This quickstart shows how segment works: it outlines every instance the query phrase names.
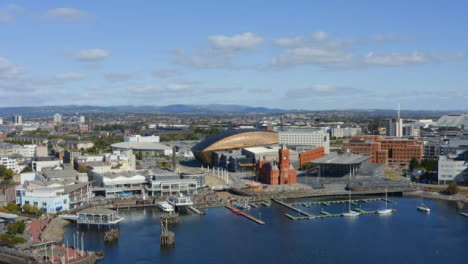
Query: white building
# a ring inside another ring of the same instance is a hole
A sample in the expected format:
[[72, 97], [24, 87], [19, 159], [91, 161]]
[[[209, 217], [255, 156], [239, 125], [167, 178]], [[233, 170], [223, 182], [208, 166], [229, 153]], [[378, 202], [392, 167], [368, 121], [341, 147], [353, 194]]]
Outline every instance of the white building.
[[387, 136], [398, 137], [402, 137], [403, 135], [403, 119], [399, 118], [395, 119], [389, 119], [385, 120], [386, 124], [386, 134]]
[[5, 156], [0, 156], [0, 165], [12, 170], [16, 173], [18, 173], [21, 171], [21, 167], [19, 166], [16, 158], [9, 156], [3, 155]]
[[80, 124], [81, 123], [85, 123], [85, 116], [80, 116], [79, 119]]
[[448, 156], [440, 156], [438, 163], [438, 182], [449, 182], [454, 181], [456, 177], [464, 178], [468, 176], [468, 161], [462, 160], [456, 160]]
[[53, 118], [54, 123], [62, 123], [62, 115], [61, 115], [57, 113], [57, 114], [54, 115]]
[[412, 124], [408, 124], [403, 126], [403, 136], [413, 136], [417, 137], [420, 136], [420, 127]]
[[37, 172], [41, 172], [43, 168], [53, 168], [58, 167], [62, 165], [61, 160], [45, 160], [43, 161], [33, 161], [32, 164], [32, 169]]
[[128, 172], [112, 173], [114, 172], [98, 173], [93, 170], [93, 177], [95, 184], [94, 191], [101, 193], [106, 197], [121, 197], [130, 196], [138, 194], [141, 194], [142, 191], [147, 182], [146, 177], [142, 173], [138, 172]]
[[134, 154], [135, 153], [139, 152], [145, 155], [163, 155], [167, 156], [172, 155], [172, 147], [171, 147], [167, 145], [155, 142], [119, 142], [121, 143], [116, 143], [111, 145], [111, 146], [114, 151], [117, 150], [132, 150]]
[[21, 186], [16, 188], [16, 203], [21, 206], [28, 204], [36, 207], [50, 213], [57, 213], [61, 211], [67, 211], [90, 201], [92, 197], [92, 193], [90, 190], [88, 182], [82, 183], [63, 183], [59, 182], [27, 181]]
[[359, 127], [345, 127], [343, 128], [338, 126], [338, 127], [330, 129], [330, 134], [332, 138], [343, 138], [352, 137], [357, 135], [361, 133], [361, 128]]
[[0, 125], [3, 125], [3, 119], [4, 118], [0, 117]]
[[130, 136], [125, 136], [124, 138], [124, 142], [141, 142], [152, 143], [156, 143], [160, 142], [160, 137], [155, 135], [149, 136], [132, 135]]
[[307, 130], [295, 130], [279, 131], [279, 144], [282, 144], [298, 146], [304, 145], [309, 146], [314, 146], [319, 147], [323, 146], [325, 149], [325, 153], [329, 155], [330, 147], [330, 139], [329, 135], [326, 131], [318, 130]]
[[14, 125], [22, 125], [22, 116], [20, 115], [14, 115], [14, 119], [13, 122], [14, 120]]

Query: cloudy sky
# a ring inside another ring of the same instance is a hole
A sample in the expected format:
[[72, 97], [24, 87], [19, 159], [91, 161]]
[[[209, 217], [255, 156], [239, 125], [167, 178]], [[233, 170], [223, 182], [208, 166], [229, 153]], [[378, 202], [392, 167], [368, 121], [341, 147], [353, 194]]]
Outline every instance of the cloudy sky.
[[2, 1], [0, 7], [0, 106], [21, 106], [83, 104], [94, 105], [149, 105], [221, 103], [296, 109], [393, 108], [400, 102], [403, 109], [445, 109], [468, 110], [468, 21], [466, 1], [367, 1], [151, 1]]

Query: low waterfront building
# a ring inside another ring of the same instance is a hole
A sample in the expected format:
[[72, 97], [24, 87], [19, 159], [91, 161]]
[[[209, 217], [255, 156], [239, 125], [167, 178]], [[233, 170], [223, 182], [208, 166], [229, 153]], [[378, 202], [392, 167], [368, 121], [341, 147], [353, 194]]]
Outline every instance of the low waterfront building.
[[123, 217], [119, 217], [116, 211], [105, 208], [92, 207], [83, 210], [77, 214], [77, 224], [98, 225], [110, 225], [117, 224], [124, 219]]
[[318, 165], [319, 175], [321, 177], [340, 177], [357, 175], [370, 176], [383, 176], [384, 164], [371, 164], [371, 156], [366, 154], [355, 154], [349, 153], [341, 154], [333, 153], [331, 154], [313, 161], [312, 163]]
[[110, 172], [100, 173], [93, 171], [92, 173], [95, 186], [93, 190], [97, 195], [102, 195], [106, 197], [122, 197], [131, 196], [139, 194], [142, 194], [142, 191], [147, 182], [146, 177], [142, 172]]
[[152, 196], [166, 196], [183, 194], [186, 195], [193, 195], [197, 194], [199, 188], [203, 187], [205, 182], [204, 178], [204, 174], [179, 174], [171, 171], [159, 169], [152, 169], [154, 170], [144, 171], [148, 181], [148, 184], [146, 188], [149, 195]]
[[16, 188], [16, 203], [20, 206], [27, 204], [31, 205], [50, 213], [57, 213], [61, 211], [66, 211], [82, 205], [87, 202], [89, 202], [92, 196], [88, 182], [82, 183], [67, 182], [47, 181], [26, 181], [23, 185]]
[[441, 183], [454, 182], [452, 181], [460, 182], [465, 183], [463, 182], [468, 182], [468, 150], [466, 151], [460, 152], [457, 154], [452, 154], [448, 155], [440, 156], [438, 162], [438, 182]]

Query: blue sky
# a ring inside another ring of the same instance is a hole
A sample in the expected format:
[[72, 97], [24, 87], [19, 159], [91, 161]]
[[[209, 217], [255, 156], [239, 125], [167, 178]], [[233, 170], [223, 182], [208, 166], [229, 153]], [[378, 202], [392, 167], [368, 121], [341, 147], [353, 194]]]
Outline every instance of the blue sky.
[[150, 105], [219, 103], [297, 109], [395, 108], [399, 102], [403, 109], [442, 109], [467, 110], [468, 106], [468, 33], [467, 1], [273, 1], [0, 1], [0, 106], [75, 105]]

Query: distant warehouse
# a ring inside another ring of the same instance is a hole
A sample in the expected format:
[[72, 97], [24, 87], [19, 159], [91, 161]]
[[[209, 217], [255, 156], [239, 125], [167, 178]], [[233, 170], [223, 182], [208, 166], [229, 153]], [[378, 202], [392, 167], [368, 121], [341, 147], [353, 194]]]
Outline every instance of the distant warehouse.
[[116, 143], [111, 145], [113, 151], [116, 150], [131, 150], [135, 153], [141, 153], [151, 155], [172, 155], [172, 148], [169, 146], [160, 143], [154, 142], [119, 142], [121, 143]]

